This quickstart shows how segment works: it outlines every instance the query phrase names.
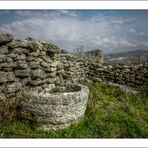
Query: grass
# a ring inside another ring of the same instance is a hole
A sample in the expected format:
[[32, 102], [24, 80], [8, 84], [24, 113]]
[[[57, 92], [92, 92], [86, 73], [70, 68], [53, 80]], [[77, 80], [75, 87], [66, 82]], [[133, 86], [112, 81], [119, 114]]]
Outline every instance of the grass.
[[40, 132], [36, 130], [37, 125], [33, 122], [25, 120], [21, 121], [15, 121], [7, 125], [0, 125], [0, 137], [7, 138], [147, 138], [148, 136], [148, 92], [142, 92], [138, 95], [126, 94], [119, 89], [114, 87], [103, 84], [95, 84], [87, 84], [90, 90], [89, 100], [85, 116], [83, 120], [78, 124], [65, 129], [50, 133], [44, 132]]

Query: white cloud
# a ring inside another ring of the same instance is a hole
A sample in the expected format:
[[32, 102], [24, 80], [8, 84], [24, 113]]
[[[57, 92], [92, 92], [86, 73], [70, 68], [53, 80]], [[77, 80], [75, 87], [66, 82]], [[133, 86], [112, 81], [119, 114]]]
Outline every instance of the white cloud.
[[130, 28], [128, 31], [128, 32], [133, 33], [137, 33], [135, 29], [134, 28]]
[[17, 38], [23, 39], [28, 37], [32, 37], [41, 40], [50, 41], [55, 43], [59, 45], [59, 46], [68, 50], [72, 50], [76, 48], [81, 45], [88, 49], [99, 48], [103, 49], [103, 50], [108, 52], [126, 49], [132, 49], [130, 48], [136, 49], [139, 43], [141, 42], [134, 39], [131, 40], [128, 36], [125, 36], [125, 32], [131, 32], [133, 33], [137, 31], [133, 28], [129, 29], [127, 25], [132, 19], [124, 19], [120, 17], [109, 17], [102, 15], [97, 16], [86, 19], [81, 19], [75, 11], [61, 10], [49, 12], [45, 10], [43, 11], [16, 11], [17, 16], [21, 19], [12, 21], [12, 23], [0, 26], [0, 31], [4, 31], [9, 32]]
[[148, 33], [144, 32], [141, 31], [141, 32], [136, 31], [134, 28], [130, 28], [128, 31], [129, 33], [133, 33], [137, 35], [145, 36], [146, 35], [147, 37]]

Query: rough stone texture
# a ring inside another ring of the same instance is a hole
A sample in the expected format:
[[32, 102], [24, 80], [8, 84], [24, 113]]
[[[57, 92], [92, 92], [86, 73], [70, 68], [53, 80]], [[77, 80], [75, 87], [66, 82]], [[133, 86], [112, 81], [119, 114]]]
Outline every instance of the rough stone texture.
[[103, 56], [103, 51], [98, 49], [94, 49], [96, 50], [93, 50], [85, 52], [85, 54], [87, 58], [86, 60], [88, 60], [92, 62], [99, 63], [103, 64], [104, 59]]
[[148, 87], [148, 64], [143, 64], [131, 66], [125, 65], [103, 65], [96, 63], [94, 63], [90, 65], [89, 72], [89, 79], [94, 80], [92, 81], [97, 81], [98, 77], [101, 81], [117, 83], [123, 85], [125, 85], [139, 89], [147, 89]]
[[23, 108], [22, 113], [25, 118], [32, 118], [36, 120], [40, 125], [39, 130], [49, 131], [64, 128], [79, 121], [84, 115], [86, 108], [88, 97], [89, 91], [87, 87], [81, 85], [75, 84], [70, 84], [65, 87], [66, 88], [62, 87], [58, 92], [57, 88], [54, 93], [54, 86], [50, 86], [43, 90], [41, 88], [37, 90], [25, 90], [23, 93], [24, 99], [23, 97], [22, 104]]
[[68, 54], [60, 54], [60, 61], [57, 66], [57, 74], [60, 78], [60, 84], [62, 85], [68, 81], [69, 82], [73, 83], [78, 82], [84, 80], [87, 76], [88, 71], [89, 73], [89, 67], [85, 65], [88, 65], [87, 61], [84, 62], [78, 59], [76, 56]]
[[0, 71], [0, 83], [8, 82], [15, 81], [15, 76], [13, 72], [4, 72]]
[[5, 33], [0, 33], [0, 44], [4, 44], [12, 41], [13, 40], [13, 36], [9, 34]]

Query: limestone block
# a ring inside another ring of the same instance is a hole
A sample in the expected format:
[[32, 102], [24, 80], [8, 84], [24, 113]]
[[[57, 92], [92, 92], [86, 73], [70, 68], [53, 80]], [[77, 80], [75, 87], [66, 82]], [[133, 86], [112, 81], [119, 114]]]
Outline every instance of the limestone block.
[[19, 77], [23, 77], [21, 78], [25, 77], [29, 77], [30, 75], [30, 69], [24, 69], [20, 70], [15, 70], [15, 75]]
[[18, 82], [15, 82], [11, 84], [7, 84], [6, 87], [6, 92], [11, 93], [13, 93], [21, 90], [22, 88], [22, 84]]
[[10, 34], [4, 33], [0, 33], [0, 44], [2, 44], [10, 42], [13, 40], [13, 36]]
[[30, 114], [34, 114], [34, 119], [40, 124], [39, 130], [48, 131], [56, 130], [59, 129], [64, 128], [79, 121], [84, 115], [86, 109], [89, 91], [87, 87], [77, 84], [70, 84], [65, 87], [59, 88], [58, 88], [51, 90], [45, 89], [44, 91], [38, 92], [38, 90], [31, 91], [27, 90], [26, 89], [23, 93], [22, 106], [23, 106], [22, 115], [25, 119]]
[[13, 72], [4, 72], [0, 71], [0, 83], [8, 82], [15, 81], [15, 76]]
[[31, 77], [34, 78], [42, 78], [40, 79], [45, 78], [47, 77], [45, 76], [47, 76], [45, 71], [41, 69], [33, 69], [35, 70], [31, 70]]
[[1, 46], [0, 47], [0, 54], [7, 54], [8, 52], [8, 47], [5, 45]]

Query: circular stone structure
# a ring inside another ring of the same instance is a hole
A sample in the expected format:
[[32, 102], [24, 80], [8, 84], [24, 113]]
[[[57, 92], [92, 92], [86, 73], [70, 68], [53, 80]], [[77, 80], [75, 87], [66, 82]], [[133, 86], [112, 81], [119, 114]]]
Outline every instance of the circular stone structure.
[[49, 84], [51, 85], [47, 88], [43, 90], [36, 89], [32, 90], [26, 90], [23, 92], [22, 107], [22, 115], [24, 118], [36, 120], [39, 125], [38, 130], [47, 131], [51, 131], [61, 129], [67, 127], [71, 125], [79, 122], [80, 120], [84, 115], [86, 109], [88, 98], [89, 93], [89, 89], [85, 86], [78, 84], [69, 84], [63, 87], [57, 87], [57, 88], [53, 85]]

